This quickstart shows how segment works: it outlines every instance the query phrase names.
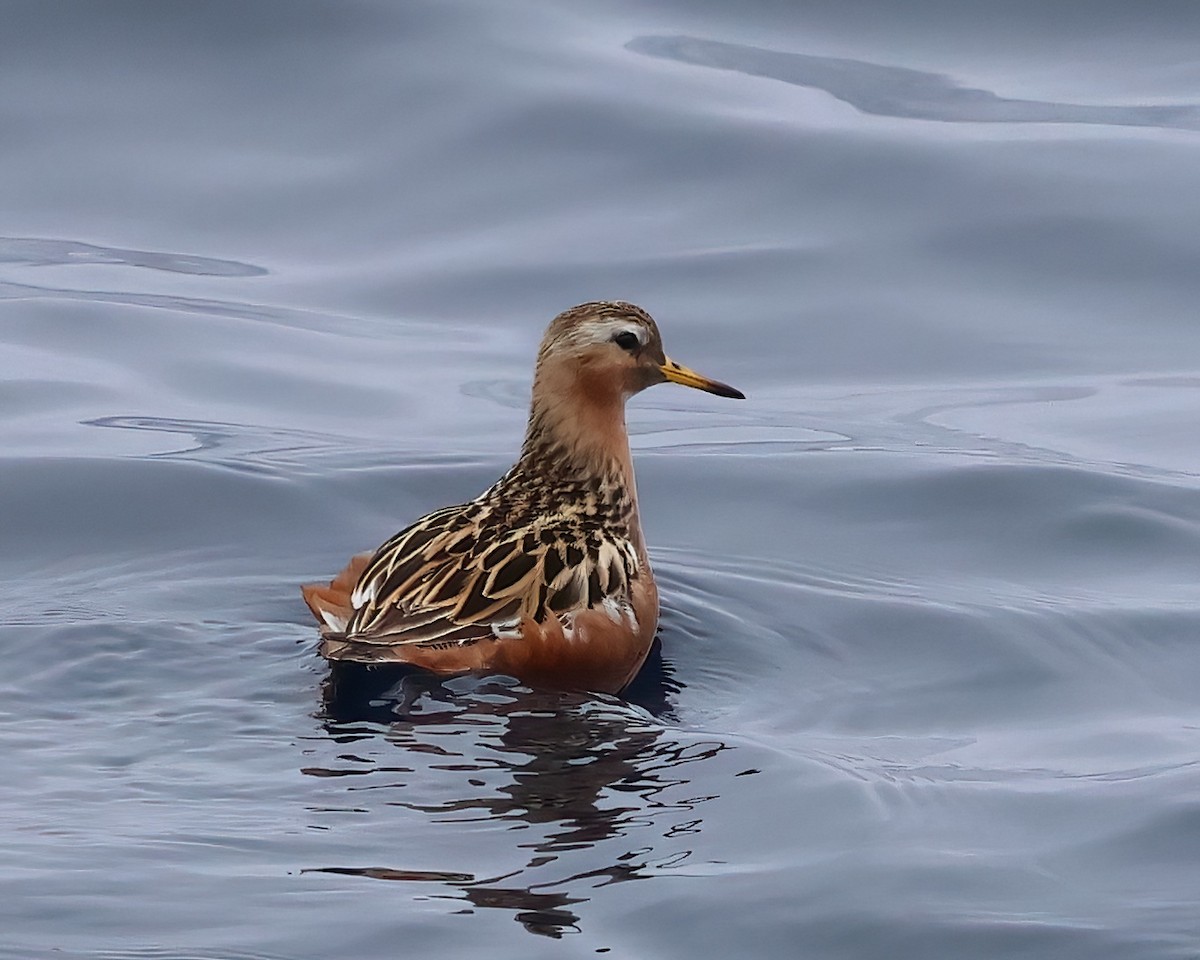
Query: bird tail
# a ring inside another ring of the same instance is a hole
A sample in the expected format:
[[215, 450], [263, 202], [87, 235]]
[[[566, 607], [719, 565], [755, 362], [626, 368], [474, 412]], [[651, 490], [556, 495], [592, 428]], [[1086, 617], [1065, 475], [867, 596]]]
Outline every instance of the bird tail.
[[323, 635], [343, 633], [354, 611], [351, 602], [351, 594], [362, 572], [373, 557], [373, 553], [362, 553], [354, 556], [343, 570], [327, 584], [319, 583], [306, 584], [301, 587], [303, 598], [317, 620]]

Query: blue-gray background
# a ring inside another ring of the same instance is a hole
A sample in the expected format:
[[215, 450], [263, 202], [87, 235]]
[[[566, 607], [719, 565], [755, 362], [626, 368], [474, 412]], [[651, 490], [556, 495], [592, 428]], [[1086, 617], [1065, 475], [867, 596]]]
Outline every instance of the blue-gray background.
[[[11, 3], [0, 39], [0, 957], [207, 958], [518, 956], [909, 958], [1194, 958], [1200, 950], [1200, 463], [1200, 7], [1194, 3], [718, 2]], [[646, 528], [663, 588], [662, 654], [629, 700], [550, 695], [493, 681], [405, 682], [390, 690], [329, 678], [296, 584], [323, 575], [428, 509], [471, 496], [506, 467], [520, 440], [533, 351], [550, 316], [587, 298], [630, 298], [656, 314], [675, 358], [746, 390], [744, 404], [660, 386], [630, 404]]]

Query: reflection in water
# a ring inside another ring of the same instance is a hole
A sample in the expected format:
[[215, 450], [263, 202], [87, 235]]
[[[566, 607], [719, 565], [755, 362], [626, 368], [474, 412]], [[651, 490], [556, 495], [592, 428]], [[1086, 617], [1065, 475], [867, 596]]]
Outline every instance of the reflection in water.
[[[486, 877], [459, 871], [416, 871], [394, 866], [319, 866], [306, 871], [354, 875], [380, 880], [436, 882], [453, 891], [446, 896], [476, 908], [505, 908], [530, 932], [557, 938], [580, 927], [579, 905], [590, 900], [587, 890], [647, 878], [691, 860], [692, 852], [686, 838], [702, 829], [696, 807], [712, 798], [679, 793], [691, 782], [684, 769], [730, 748], [718, 741], [696, 742], [675, 737], [649, 711], [613, 697], [531, 690], [507, 678], [458, 678], [444, 682], [427, 675], [338, 664], [324, 683], [323, 721], [330, 736], [343, 749], [337, 760], [350, 766], [303, 768], [306, 774], [325, 778], [346, 777], [347, 790], [363, 789], [363, 777], [386, 772], [391, 780], [370, 786], [397, 793], [386, 805], [427, 816], [430, 823], [481, 823], [499, 826], [508, 861], [515, 852], [521, 865]], [[669, 695], [679, 690], [657, 648], [633, 693], [647, 708], [665, 712]], [[384, 767], [363, 756], [363, 746], [383, 741], [406, 753], [401, 764]], [[450, 770], [454, 776], [450, 797], [431, 799], [425, 788]], [[621, 841], [637, 830], [637, 846]], [[409, 773], [412, 781], [394, 779]]]
[[1200, 106], [1193, 104], [1147, 105], [1076, 104], [1002, 97], [988, 90], [960, 86], [948, 76], [909, 68], [849, 59], [780, 51], [684, 36], [642, 36], [629, 41], [625, 48], [643, 55], [736, 72], [822, 90], [867, 114], [948, 122], [1069, 123], [1171, 128], [1193, 130], [1200, 129]]
[[[393, 723], [398, 717], [413, 720], [412, 711], [420, 709], [416, 702], [424, 695], [452, 695], [464, 684], [475, 682], [466, 677], [440, 682], [430, 675], [401, 666], [372, 666], [368, 668], [349, 661], [330, 663], [332, 669], [322, 688], [322, 716], [332, 733], [334, 724], [349, 725], [362, 722]], [[656, 718], [674, 720], [672, 700], [684, 687], [675, 678], [673, 665], [663, 657], [661, 639], [656, 637], [645, 662], [632, 683], [624, 690], [620, 699], [611, 702], [637, 705]], [[541, 694], [556, 699], [573, 695], [554, 693]], [[598, 695], [588, 695], [585, 699], [589, 700]]]

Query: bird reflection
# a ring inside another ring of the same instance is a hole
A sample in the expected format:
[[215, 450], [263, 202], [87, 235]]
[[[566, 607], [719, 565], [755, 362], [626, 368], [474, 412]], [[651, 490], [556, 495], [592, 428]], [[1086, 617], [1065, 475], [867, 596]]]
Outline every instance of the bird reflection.
[[[374, 879], [441, 883], [450, 898], [467, 903], [461, 914], [484, 908], [508, 910], [529, 933], [557, 938], [580, 929], [580, 905], [588, 901], [587, 890], [650, 877], [688, 860], [692, 853], [678, 844], [701, 827], [694, 808], [708, 797], [678, 799], [689, 780], [684, 767], [707, 760], [729, 748], [721, 742], [697, 742], [676, 738], [657, 718], [670, 717], [670, 698], [681, 689], [656, 645], [628, 700], [605, 696], [532, 690], [506, 678], [460, 678], [444, 682], [427, 675], [338, 663], [323, 684], [322, 720], [331, 740], [339, 744], [382, 739], [409, 757], [400, 766], [347, 769], [304, 767], [304, 773], [329, 778], [384, 770], [415, 774], [411, 784], [390, 782], [386, 805], [426, 814], [433, 823], [484, 822], [519, 826], [507, 856], [517, 853], [517, 868], [496, 876], [408, 870], [397, 866], [321, 866], [310, 871], [357, 875]], [[455, 774], [453, 798], [430, 803], [421, 769], [432, 778]], [[613, 841], [645, 826], [635, 850]], [[359, 753], [339, 755], [339, 762], [368, 763]]]
[[[394, 723], [398, 718], [411, 719], [412, 701], [423, 691], [445, 690], [454, 683], [442, 683], [430, 675], [411, 671], [403, 666], [377, 665], [368, 666], [345, 661], [329, 663], [332, 669], [322, 685], [322, 708], [320, 716], [331, 733], [337, 726], [359, 722]], [[638, 706], [653, 716], [665, 720], [675, 720], [673, 699], [684, 687], [675, 679], [673, 665], [663, 657], [660, 639], [656, 638], [643, 666], [631, 684], [622, 692], [621, 701]], [[554, 693], [553, 697], [573, 695]]]

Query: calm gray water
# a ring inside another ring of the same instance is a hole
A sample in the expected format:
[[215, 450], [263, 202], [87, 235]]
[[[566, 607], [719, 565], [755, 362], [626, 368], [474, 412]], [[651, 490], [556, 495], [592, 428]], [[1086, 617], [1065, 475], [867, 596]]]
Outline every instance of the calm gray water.
[[[771, 2], [317, 2], [9, 4], [0, 46], [0, 958], [275, 960], [340, 957], [1060, 958], [1140, 960], [1200, 957], [1200, 27], [1196, 3]], [[660, 652], [625, 699], [536, 692], [503, 680], [329, 674], [297, 590], [433, 507], [472, 496], [506, 468], [520, 441], [533, 351], [557, 311], [591, 298], [629, 298], [654, 312], [675, 358], [746, 390], [741, 405], [665, 385], [636, 398], [630, 410], [647, 533], [664, 594]]]

